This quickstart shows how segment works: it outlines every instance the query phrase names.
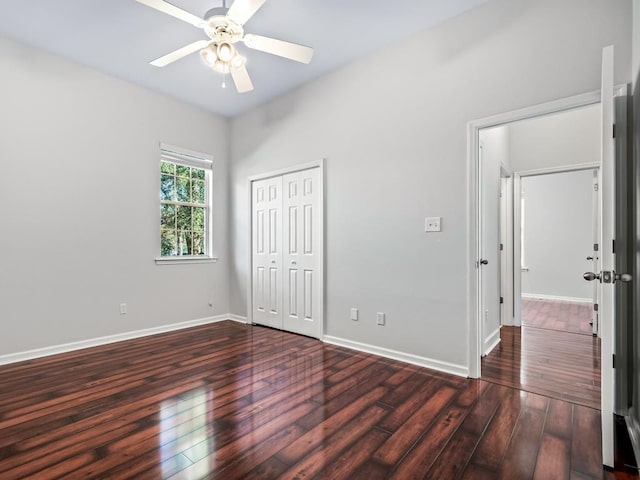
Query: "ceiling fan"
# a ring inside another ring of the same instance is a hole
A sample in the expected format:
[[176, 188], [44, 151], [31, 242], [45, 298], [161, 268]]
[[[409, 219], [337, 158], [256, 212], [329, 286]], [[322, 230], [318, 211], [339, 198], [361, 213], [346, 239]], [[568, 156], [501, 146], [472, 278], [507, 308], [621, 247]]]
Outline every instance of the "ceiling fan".
[[313, 56], [313, 48], [268, 37], [244, 33], [244, 25], [267, 0], [235, 0], [230, 8], [226, 8], [226, 3], [207, 12], [203, 19], [171, 4], [163, 0], [136, 0], [140, 3], [184, 21], [204, 30], [209, 39], [197, 41], [150, 62], [154, 66], [163, 67], [171, 63], [199, 50], [202, 58], [213, 70], [223, 74], [230, 73], [238, 92], [242, 93], [250, 91], [254, 88], [246, 67], [246, 58], [239, 53], [234, 44], [242, 42], [249, 48], [265, 52], [303, 63], [308, 64]]

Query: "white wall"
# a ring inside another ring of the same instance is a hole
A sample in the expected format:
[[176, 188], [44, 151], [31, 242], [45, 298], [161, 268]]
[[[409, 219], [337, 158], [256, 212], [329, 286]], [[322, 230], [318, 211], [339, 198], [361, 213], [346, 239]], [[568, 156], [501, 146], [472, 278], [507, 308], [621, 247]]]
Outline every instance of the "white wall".
[[561, 297], [567, 299], [582, 299], [589, 302], [592, 298], [592, 284], [582, 278], [583, 273], [591, 269], [591, 262], [585, 260], [593, 251], [593, 214], [592, 209], [593, 187], [593, 170], [585, 170], [527, 177], [522, 177], [522, 190], [525, 203], [524, 241], [525, 261], [528, 272], [522, 272], [522, 290], [523, 296]]
[[500, 263], [500, 210], [501, 166], [510, 166], [510, 126], [500, 126], [481, 130], [479, 134], [479, 139], [482, 150], [482, 177], [483, 215], [481, 228], [482, 234], [482, 258], [488, 261], [487, 265], [482, 266], [483, 279], [482, 283], [483, 311], [483, 331], [484, 341], [483, 354], [487, 354], [494, 345], [499, 336], [500, 320], [500, 280], [501, 276]]
[[[227, 220], [228, 204], [228, 123], [224, 119], [24, 45], [0, 38], [2, 70], [0, 77], [0, 166], [0, 202], [4, 209], [0, 240], [0, 355], [211, 316], [229, 312]], [[221, 257], [218, 264], [156, 266], [153, 258], [159, 254], [159, 145], [161, 141], [214, 155], [214, 252]], [[119, 315], [119, 303], [128, 303], [128, 315]]]
[[521, 121], [510, 124], [511, 134], [511, 155], [513, 172], [519, 172], [561, 166], [600, 162], [600, 105], [595, 105]]
[[[248, 175], [326, 157], [326, 334], [467, 367], [469, 314], [467, 286], [475, 259], [468, 259], [467, 128], [467, 121], [600, 88], [601, 47], [615, 43], [617, 62], [615, 78], [617, 83], [630, 81], [631, 1], [586, 0], [495, 0], [349, 66], [237, 118], [232, 121], [232, 238], [234, 261], [232, 267], [232, 313], [245, 315], [248, 266]], [[424, 216], [443, 216], [442, 233], [424, 234]], [[387, 327], [375, 326], [375, 311], [387, 312]], [[349, 321], [349, 307], [361, 308], [361, 321]]]

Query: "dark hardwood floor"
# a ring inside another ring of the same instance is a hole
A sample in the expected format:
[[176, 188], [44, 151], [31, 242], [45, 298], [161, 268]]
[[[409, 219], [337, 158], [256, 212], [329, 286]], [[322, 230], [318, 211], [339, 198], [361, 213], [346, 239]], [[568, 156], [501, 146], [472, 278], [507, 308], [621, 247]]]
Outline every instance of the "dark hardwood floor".
[[0, 367], [0, 479], [70, 479], [91, 478], [132, 479], [382, 479], [578, 479], [633, 478], [602, 471], [600, 451], [600, 415], [598, 410], [485, 381], [466, 379], [325, 344], [297, 335], [229, 322], [224, 322]]
[[530, 327], [513, 327], [503, 326], [501, 330], [501, 341], [495, 349], [482, 359], [482, 378], [503, 385], [544, 395], [597, 409], [600, 409], [600, 339], [591, 335], [584, 335]]
[[584, 303], [562, 301], [531, 298], [522, 298], [522, 322], [523, 326], [542, 328], [560, 331], [590, 335], [592, 334], [592, 328], [591, 321], [593, 305]]

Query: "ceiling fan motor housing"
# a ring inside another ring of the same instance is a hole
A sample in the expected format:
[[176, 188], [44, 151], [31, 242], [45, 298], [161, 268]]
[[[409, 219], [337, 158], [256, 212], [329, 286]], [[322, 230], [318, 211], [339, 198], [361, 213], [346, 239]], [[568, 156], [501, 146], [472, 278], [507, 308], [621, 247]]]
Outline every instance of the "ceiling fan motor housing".
[[242, 26], [234, 22], [228, 17], [226, 15], [228, 9], [223, 7], [219, 7], [209, 10], [205, 15], [205, 20], [204, 31], [214, 42], [219, 43], [227, 42], [228, 43], [235, 43], [241, 40], [244, 34], [244, 30]]

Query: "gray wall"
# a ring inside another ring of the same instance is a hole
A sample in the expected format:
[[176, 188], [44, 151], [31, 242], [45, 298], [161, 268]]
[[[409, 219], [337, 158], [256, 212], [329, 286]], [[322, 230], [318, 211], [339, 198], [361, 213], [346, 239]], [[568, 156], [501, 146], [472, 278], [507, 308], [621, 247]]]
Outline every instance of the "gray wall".
[[[232, 313], [246, 315], [248, 260], [247, 224], [249, 216], [247, 176], [326, 157], [326, 334], [467, 367], [469, 313], [467, 284], [474, 259], [468, 259], [467, 121], [600, 88], [601, 50], [607, 44], [615, 44], [617, 61], [615, 79], [619, 83], [630, 81], [631, 1], [585, 0], [494, 0], [432, 29], [318, 80], [233, 120], [231, 129], [232, 169], [231, 230], [233, 250], [232, 285]], [[424, 216], [443, 216], [443, 232], [436, 234], [423, 233]], [[387, 326], [382, 328], [375, 325], [375, 311], [387, 312]], [[349, 320], [349, 307], [361, 308], [361, 322]]]
[[591, 301], [592, 297], [592, 284], [583, 280], [582, 276], [585, 271], [590, 270], [591, 262], [586, 262], [586, 256], [591, 255], [593, 246], [593, 213], [592, 208], [593, 186], [593, 170], [586, 170], [528, 177], [522, 177], [522, 191], [525, 204], [524, 240], [525, 260], [529, 272], [522, 272], [522, 290], [523, 296], [561, 297], [567, 299]]
[[[227, 220], [228, 176], [227, 145], [228, 123], [224, 119], [24, 45], [0, 38], [2, 70], [0, 77], [0, 163], [0, 200], [4, 210], [0, 239], [0, 355], [180, 322], [229, 312]], [[155, 266], [154, 259], [159, 253], [159, 141], [214, 154], [214, 250], [221, 260], [216, 264]], [[128, 315], [119, 315], [119, 303], [128, 303]]]

